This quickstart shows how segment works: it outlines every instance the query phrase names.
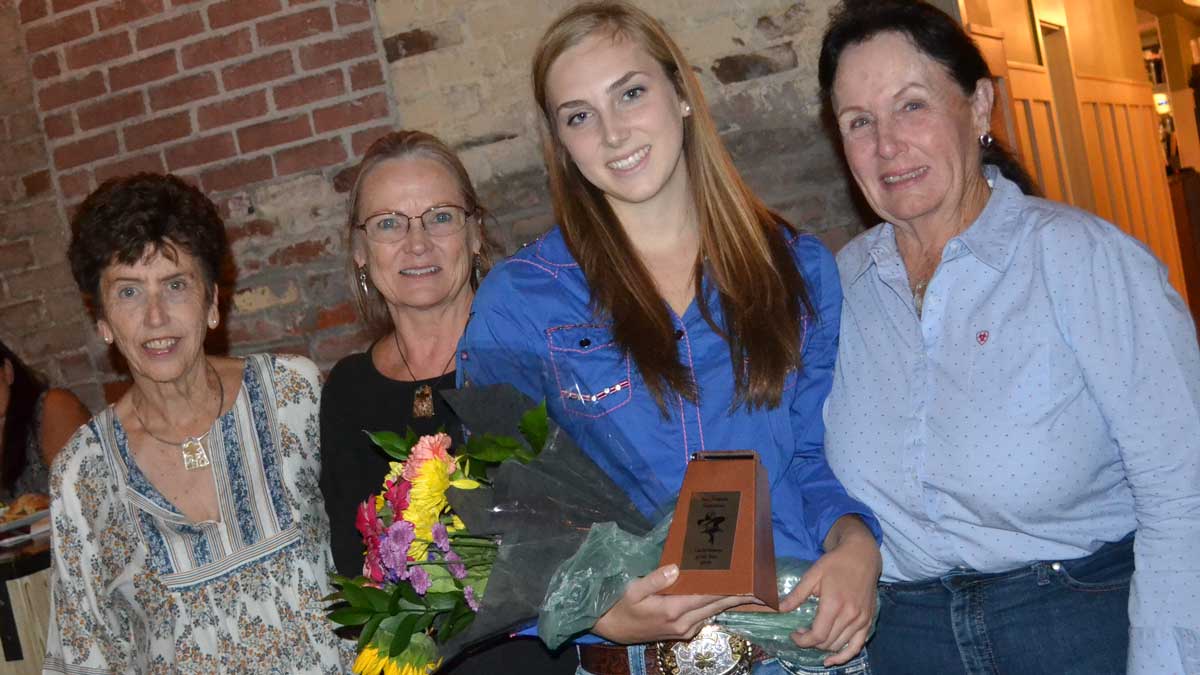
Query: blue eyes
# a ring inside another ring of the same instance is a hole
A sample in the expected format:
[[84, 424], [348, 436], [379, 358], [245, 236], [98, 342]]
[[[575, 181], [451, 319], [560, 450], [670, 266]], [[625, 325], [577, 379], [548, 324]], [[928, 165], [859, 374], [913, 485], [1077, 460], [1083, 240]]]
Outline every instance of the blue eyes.
[[634, 100], [640, 98], [645, 92], [645, 88], [641, 86], [635, 86], [625, 91], [622, 96], [622, 100]]
[[[623, 91], [620, 96], [619, 103], [632, 103], [636, 102], [645, 96], [647, 92], [647, 88], [643, 85], [635, 85]], [[581, 111], [570, 114], [564, 121], [563, 124], [568, 127], [575, 127], [581, 125], [594, 115], [589, 111]]]
[[393, 230], [398, 227], [397, 219], [389, 217], [379, 220], [375, 225], [375, 229], [382, 230]]
[[131, 287], [126, 287], [120, 289], [117, 294], [119, 298], [126, 299], [134, 297], [136, 293], [136, 289]]

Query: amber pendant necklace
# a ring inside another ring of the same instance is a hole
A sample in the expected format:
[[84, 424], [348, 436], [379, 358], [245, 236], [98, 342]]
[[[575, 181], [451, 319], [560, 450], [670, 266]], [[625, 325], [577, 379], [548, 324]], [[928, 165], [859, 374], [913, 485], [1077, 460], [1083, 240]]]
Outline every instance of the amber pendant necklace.
[[[414, 418], [430, 418], [434, 416], [433, 390], [430, 384], [426, 383], [417, 387], [414, 393], [412, 405], [412, 414]], [[415, 383], [417, 379], [406, 358], [398, 337], [398, 331], [394, 331], [393, 336], [400, 357], [409, 375]], [[446, 363], [437, 378], [445, 375], [454, 359], [456, 353], [452, 351], [449, 359]]]
[[[130, 402], [135, 417], [145, 432], [154, 439], [166, 445], [176, 446], [180, 448], [185, 469], [189, 471], [200, 469], [210, 466], [211, 462], [204, 442], [211, 432], [211, 428], [198, 436], [188, 436], [182, 441], [172, 441], [164, 439], [154, 434], [148, 427], [140, 415], [136, 404], [131, 397]], [[223, 405], [224, 393], [222, 380], [212, 365], [206, 360], [206, 365], [216, 378], [219, 389], [218, 405], [213, 424], [219, 419]]]

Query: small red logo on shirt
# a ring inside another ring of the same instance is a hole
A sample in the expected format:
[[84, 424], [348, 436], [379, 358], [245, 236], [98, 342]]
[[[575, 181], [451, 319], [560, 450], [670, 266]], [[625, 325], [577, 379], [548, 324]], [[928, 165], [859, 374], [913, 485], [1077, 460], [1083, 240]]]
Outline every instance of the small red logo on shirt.
[[976, 336], [977, 341], [980, 346], [982, 346], [986, 344], [989, 338], [989, 332], [985, 330], [986, 331], [979, 331]]

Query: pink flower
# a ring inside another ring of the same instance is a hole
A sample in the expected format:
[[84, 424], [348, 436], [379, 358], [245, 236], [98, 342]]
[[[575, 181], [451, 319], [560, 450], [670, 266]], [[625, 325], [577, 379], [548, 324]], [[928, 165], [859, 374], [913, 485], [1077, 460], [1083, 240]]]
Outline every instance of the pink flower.
[[378, 539], [373, 539], [369, 541], [363, 567], [363, 575], [375, 583], [382, 583], [384, 579], [384, 574], [379, 550]]
[[446, 465], [448, 475], [454, 473], [455, 465], [448, 452], [452, 442], [450, 437], [444, 433], [439, 433], [431, 436], [422, 436], [411, 452], [409, 458], [405, 463], [402, 475], [405, 480], [411, 483], [415, 480], [421, 467], [426, 461], [435, 460], [442, 462]]
[[435, 545], [442, 551], [447, 553], [450, 549], [450, 544], [446, 527], [443, 523], [439, 522], [432, 525], [431, 532]]
[[457, 553], [450, 551], [444, 556], [448, 568], [454, 578], [461, 580], [466, 578], [467, 574], [466, 567], [462, 562], [460, 557]]
[[378, 517], [376, 509], [376, 499], [372, 497], [361, 503], [358, 509], [356, 517], [356, 528], [363, 537], [365, 542], [378, 536], [383, 530], [383, 526], [382, 522]]
[[379, 556], [385, 568], [388, 581], [393, 582], [407, 577], [408, 573], [407, 564], [407, 552], [414, 538], [414, 532], [412, 523], [397, 519], [380, 538], [379, 551]]
[[478, 602], [476, 598], [474, 589], [471, 585], [464, 588], [464, 598], [469, 608], [473, 611], [478, 612], [479, 608]]
[[409, 506], [409, 495], [412, 485], [408, 480], [399, 480], [390, 483], [385, 492], [385, 499], [394, 514], [398, 516]]

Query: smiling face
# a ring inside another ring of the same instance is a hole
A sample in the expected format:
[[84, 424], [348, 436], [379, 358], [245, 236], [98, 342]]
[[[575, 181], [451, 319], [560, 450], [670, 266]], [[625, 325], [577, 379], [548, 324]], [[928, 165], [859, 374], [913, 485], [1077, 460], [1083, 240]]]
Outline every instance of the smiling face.
[[[354, 237], [354, 257], [357, 267], [366, 266], [370, 280], [392, 309], [430, 309], [470, 301], [472, 294], [469, 283], [474, 254], [479, 252], [480, 244], [475, 232], [477, 216], [469, 216], [466, 226], [459, 232], [432, 238], [414, 218], [407, 237], [397, 243], [379, 243], [368, 239], [359, 232]], [[419, 156], [386, 160], [373, 167], [360, 184], [356, 222], [362, 222], [371, 215], [386, 212], [400, 212], [414, 217], [424, 213], [432, 206], [448, 204], [469, 207], [453, 173], [439, 161]]]
[[832, 90], [832, 101], [849, 167], [872, 208], [886, 221], [916, 227], [955, 227], [972, 221], [986, 203], [987, 187], [981, 172], [979, 136], [987, 130], [992, 101], [992, 88], [989, 80], [980, 80], [973, 95], [967, 96], [942, 65], [924, 55], [905, 37], [896, 33], [883, 33], [845, 50], [840, 59]]
[[687, 174], [683, 148], [683, 119], [690, 111], [660, 63], [635, 41], [606, 33], [594, 33], [562, 53], [550, 67], [546, 79], [546, 97], [557, 137], [582, 175], [602, 192], [618, 212], [623, 205], [647, 203], [668, 192], [687, 190]]
[[174, 261], [162, 251], [150, 253], [133, 265], [112, 263], [103, 272], [99, 283], [104, 317], [97, 322], [101, 336], [116, 346], [126, 359], [133, 374], [159, 383], [174, 382], [199, 363], [203, 355], [203, 343], [208, 327], [216, 327], [218, 311], [216, 300], [210, 302], [206, 297], [216, 297], [216, 287], [206, 289], [207, 282], [196, 258], [174, 246]]

